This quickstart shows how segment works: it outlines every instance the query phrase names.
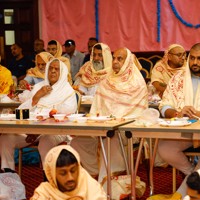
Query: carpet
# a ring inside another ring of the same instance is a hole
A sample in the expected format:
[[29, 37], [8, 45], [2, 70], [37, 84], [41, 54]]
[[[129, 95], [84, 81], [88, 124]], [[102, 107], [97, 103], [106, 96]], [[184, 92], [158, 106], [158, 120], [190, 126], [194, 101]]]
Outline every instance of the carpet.
[[[38, 163], [35, 165], [23, 165], [22, 176], [22, 181], [24, 184], [26, 188], [26, 192], [27, 198], [29, 200], [32, 195], [34, 190], [43, 180], [43, 173], [41, 168]], [[170, 166], [166, 168], [162, 168], [156, 167], [154, 169], [154, 194], [171, 194], [172, 192], [172, 169]], [[147, 186], [146, 190], [143, 196], [138, 200], [146, 200], [147, 197], [149, 197], [149, 192], [150, 192], [149, 188], [147, 170], [146, 166], [143, 162], [143, 164], [140, 164], [138, 172], [138, 174], [136, 175], [140, 176], [142, 181], [146, 182]], [[177, 188], [181, 183], [183, 179], [183, 175], [181, 173], [177, 174]], [[16, 169], [17, 171], [17, 166]]]

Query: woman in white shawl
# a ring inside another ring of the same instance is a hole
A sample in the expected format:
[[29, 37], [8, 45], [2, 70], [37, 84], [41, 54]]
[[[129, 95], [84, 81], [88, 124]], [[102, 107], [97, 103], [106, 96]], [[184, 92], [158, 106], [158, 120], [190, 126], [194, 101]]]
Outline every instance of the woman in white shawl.
[[31, 200], [45, 200], [49, 199], [54, 200], [107, 200], [106, 195], [99, 183], [89, 175], [87, 171], [81, 166], [80, 162], [80, 158], [77, 152], [71, 147], [67, 145], [60, 145], [55, 147], [49, 151], [46, 157], [45, 162], [45, 168], [44, 166], [46, 177], [47, 175], [48, 182], [43, 182], [35, 189], [33, 197], [31, 197]]
[[[19, 108], [27, 108], [34, 112], [34, 114], [41, 114], [39, 113], [48, 114], [54, 108], [58, 110], [58, 112], [60, 108], [66, 114], [74, 113], [77, 109], [77, 103], [75, 93], [70, 85], [67, 80], [68, 69], [63, 62], [57, 59], [54, 59], [47, 64], [45, 74], [45, 80], [35, 85], [32, 91], [32, 95], [31, 99], [23, 103]], [[43, 163], [46, 155], [49, 150], [62, 142], [67, 140], [68, 135], [42, 135], [40, 136], [31, 134], [29, 135], [2, 135], [0, 148], [1, 148], [1, 169], [8, 168], [14, 170], [15, 165], [14, 160], [14, 149], [24, 147], [28, 145], [28, 143], [33, 143], [39, 137], [39, 145], [38, 147], [42, 162]]]

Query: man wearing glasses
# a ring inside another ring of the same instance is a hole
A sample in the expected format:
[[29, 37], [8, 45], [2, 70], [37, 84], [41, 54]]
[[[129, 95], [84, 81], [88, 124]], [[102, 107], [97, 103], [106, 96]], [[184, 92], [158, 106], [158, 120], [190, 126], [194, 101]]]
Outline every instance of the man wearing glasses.
[[156, 89], [160, 97], [162, 98], [163, 93], [165, 90], [169, 81], [174, 74], [178, 71], [182, 70], [185, 68], [186, 54], [185, 50], [181, 45], [175, 44], [173, 44], [169, 46], [167, 50], [166, 50], [162, 59], [156, 63], [152, 71], [151, 78], [151, 82], [152, 84]]
[[[191, 119], [199, 119], [200, 115], [200, 101], [199, 103], [200, 95], [200, 43], [196, 43], [198, 44], [193, 45], [188, 56], [186, 66], [184, 71], [181, 71], [171, 78], [165, 91], [163, 95], [162, 101], [160, 102], [159, 109], [163, 117], [168, 118], [172, 118], [177, 117], [181, 118], [183, 117], [187, 117]], [[188, 137], [188, 140], [181, 141], [177, 140], [159, 140], [158, 146], [158, 150], [159, 154], [163, 160], [180, 171], [186, 175], [188, 175], [194, 171], [200, 169], [200, 159], [197, 164], [195, 168], [183, 152], [188, 148], [193, 146], [194, 148], [199, 147], [199, 141], [191, 140]], [[186, 194], [186, 181], [183, 181], [181, 185], [177, 191], [177, 193], [183, 197], [178, 199], [182, 199]]]

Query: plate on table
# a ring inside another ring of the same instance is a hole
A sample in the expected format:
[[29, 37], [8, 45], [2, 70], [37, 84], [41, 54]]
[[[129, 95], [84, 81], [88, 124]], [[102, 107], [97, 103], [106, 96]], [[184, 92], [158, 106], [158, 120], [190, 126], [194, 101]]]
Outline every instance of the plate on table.
[[130, 116], [121, 117], [124, 119], [129, 120], [133, 120], [137, 118], [138, 117], [134, 115], [130, 115]]
[[88, 119], [94, 121], [107, 121], [113, 119], [113, 118], [108, 117], [110, 116], [101, 116], [95, 117], [97, 116], [91, 116], [93, 117], [89, 117]]
[[167, 120], [169, 121], [163, 121], [159, 123], [159, 125], [164, 126], [172, 127], [176, 127], [187, 126], [191, 124], [192, 123], [186, 120], [184, 121], [173, 121]]
[[0, 116], [0, 120], [16, 120], [16, 115], [14, 114], [1, 114]]

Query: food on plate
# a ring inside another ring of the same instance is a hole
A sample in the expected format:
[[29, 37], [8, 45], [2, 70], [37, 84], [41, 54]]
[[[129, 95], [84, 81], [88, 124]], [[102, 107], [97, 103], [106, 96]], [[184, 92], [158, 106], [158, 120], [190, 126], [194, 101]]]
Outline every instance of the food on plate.
[[45, 118], [43, 116], [39, 115], [35, 117], [37, 118], [35, 119], [42, 120]]
[[53, 115], [57, 114], [57, 111], [54, 107], [49, 113], [49, 117], [52, 118], [53, 118]]

